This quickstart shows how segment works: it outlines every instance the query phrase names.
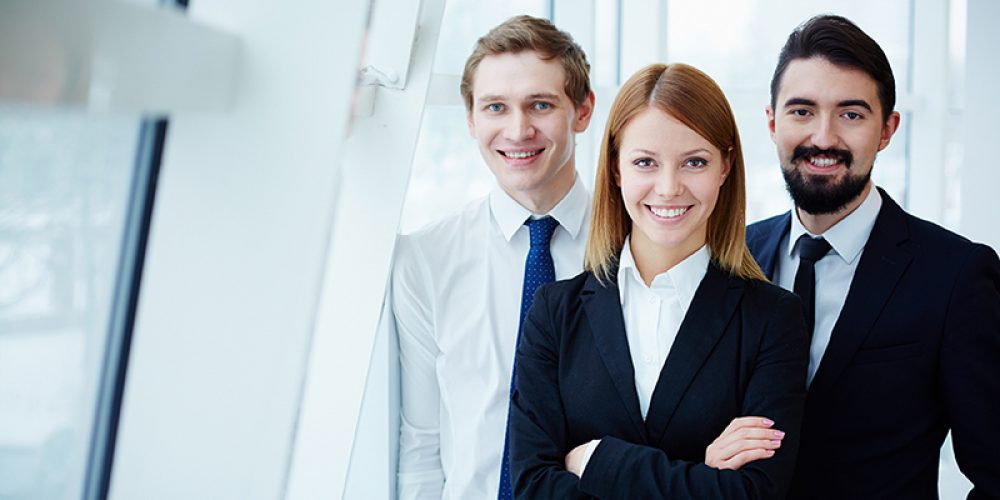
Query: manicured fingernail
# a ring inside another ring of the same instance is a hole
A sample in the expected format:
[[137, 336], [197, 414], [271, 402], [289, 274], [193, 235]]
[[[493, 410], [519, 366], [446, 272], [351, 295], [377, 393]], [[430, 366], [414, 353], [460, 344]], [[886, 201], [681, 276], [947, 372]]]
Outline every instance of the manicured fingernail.
[[768, 456], [770, 456], [774, 455], [775, 451], [776, 450], [770, 449], [765, 451]]
[[774, 423], [772, 420], [765, 418], [762, 419], [762, 424], [765, 426], [770, 426], [774, 424]]
[[781, 443], [781, 441], [779, 440], [772, 440], [771, 443], [773, 445], [779, 446]]
[[785, 434], [784, 432], [779, 430], [775, 430], [774, 433], [775, 436], [779, 438], [781, 438], [785, 436]]

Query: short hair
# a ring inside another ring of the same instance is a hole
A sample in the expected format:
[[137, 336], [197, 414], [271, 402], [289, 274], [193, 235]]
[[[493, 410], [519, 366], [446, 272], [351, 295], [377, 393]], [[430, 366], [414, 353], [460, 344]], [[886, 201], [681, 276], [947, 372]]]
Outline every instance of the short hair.
[[584, 103], [591, 92], [589, 77], [590, 66], [583, 50], [569, 34], [556, 28], [549, 20], [524, 15], [511, 18], [492, 29], [485, 35], [478, 39], [472, 53], [466, 61], [460, 85], [460, 89], [467, 111], [471, 111], [473, 102], [473, 81], [479, 65], [486, 56], [510, 53], [515, 54], [526, 51], [535, 51], [543, 60], [558, 59], [565, 73], [565, 93], [577, 107]]
[[887, 57], [879, 45], [853, 22], [843, 17], [834, 15], [820, 15], [812, 18], [797, 27], [789, 36], [780, 53], [770, 86], [772, 110], [776, 108], [776, 101], [782, 77], [789, 63], [794, 60], [820, 57], [835, 65], [859, 70], [864, 72], [876, 82], [879, 100], [882, 108], [883, 122], [887, 120], [894, 110], [896, 96], [894, 76]]
[[747, 248], [745, 241], [745, 172], [740, 140], [733, 112], [721, 89], [707, 74], [687, 64], [654, 64], [641, 69], [622, 86], [610, 110], [600, 152], [595, 183], [591, 226], [586, 248], [584, 269], [593, 273], [602, 283], [615, 281], [613, 274], [626, 237], [633, 228], [617, 182], [620, 165], [620, 150], [623, 131], [633, 118], [647, 109], [656, 109], [668, 114], [689, 127], [721, 151], [730, 164], [730, 171], [722, 186], [715, 206], [707, 222], [706, 239], [713, 261], [722, 269], [735, 276], [766, 281], [765, 276]]

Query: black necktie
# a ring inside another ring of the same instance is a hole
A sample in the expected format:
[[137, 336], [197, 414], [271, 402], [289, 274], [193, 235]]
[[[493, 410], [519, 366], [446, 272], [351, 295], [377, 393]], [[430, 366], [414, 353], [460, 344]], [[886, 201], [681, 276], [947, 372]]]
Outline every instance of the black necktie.
[[799, 265], [795, 277], [793, 290], [803, 301], [808, 337], [812, 338], [815, 321], [815, 263], [827, 254], [831, 247], [829, 243], [823, 238], [813, 238], [804, 234], [798, 239]]

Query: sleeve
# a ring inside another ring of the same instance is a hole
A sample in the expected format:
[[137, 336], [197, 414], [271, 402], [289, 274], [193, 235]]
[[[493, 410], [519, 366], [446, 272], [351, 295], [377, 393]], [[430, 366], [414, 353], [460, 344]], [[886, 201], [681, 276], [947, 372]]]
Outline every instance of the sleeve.
[[975, 245], [963, 265], [949, 300], [941, 357], [942, 383], [956, 459], [960, 470], [974, 484], [968, 498], [1000, 498], [1000, 463], [995, 456], [1000, 448], [1000, 408], [997, 404], [1000, 399], [1000, 262], [995, 251], [984, 245]]
[[612, 437], [604, 437], [592, 456], [580, 481], [580, 491], [599, 498], [656, 498], [737, 499], [784, 498], [790, 485], [796, 459], [805, 393], [807, 350], [801, 301], [792, 294], [784, 294], [775, 306], [764, 329], [742, 404], [742, 415], [762, 415], [774, 420], [787, 434], [780, 450], [771, 458], [754, 461], [737, 470], [718, 470], [704, 464], [671, 459], [660, 449], [631, 443]]
[[572, 447], [567, 441], [566, 419], [562, 406], [558, 378], [559, 350], [547, 298], [549, 287], [543, 284], [536, 293], [522, 330], [521, 340], [516, 353], [517, 375], [516, 388], [511, 400], [510, 419], [510, 459], [515, 498], [534, 499], [563, 499], [588, 498], [578, 490], [579, 478], [565, 469], [564, 459]]
[[439, 390], [435, 367], [437, 352], [434, 330], [432, 294], [433, 286], [426, 263], [409, 237], [400, 236], [391, 281], [391, 307], [399, 342], [401, 391], [398, 481], [398, 491], [400, 500], [441, 498], [445, 480], [440, 457]]

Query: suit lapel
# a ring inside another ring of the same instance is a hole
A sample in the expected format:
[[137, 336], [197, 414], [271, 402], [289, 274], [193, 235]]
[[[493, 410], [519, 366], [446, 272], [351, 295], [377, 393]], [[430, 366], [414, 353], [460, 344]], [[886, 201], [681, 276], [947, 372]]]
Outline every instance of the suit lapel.
[[[602, 286], [593, 275], [589, 275], [581, 297], [586, 315], [594, 337], [595, 344], [625, 408], [639, 435], [646, 436], [635, 386], [635, 376], [626, 334], [618, 287], [616, 281]], [[616, 271], [611, 276], [617, 276]]]
[[748, 232], [748, 245], [755, 259], [768, 279], [773, 280], [774, 274], [779, 257], [778, 252], [782, 239], [787, 237], [790, 227], [790, 211], [769, 220], [759, 223], [760, 227], [755, 229], [752, 234]]
[[664, 364], [652, 396], [646, 420], [646, 427], [649, 433], [650, 443], [657, 444], [662, 440], [666, 429], [690, 384], [723, 335], [731, 317], [739, 304], [743, 291], [743, 282], [731, 278], [712, 263], [698, 288]]
[[830, 341], [820, 363], [810, 389], [810, 393], [821, 390], [826, 386], [834, 383], [842, 373], [866, 338], [913, 257], [899, 246], [909, 238], [905, 212], [880, 188], [883, 205], [861, 256], [841, 312], [832, 332]]

